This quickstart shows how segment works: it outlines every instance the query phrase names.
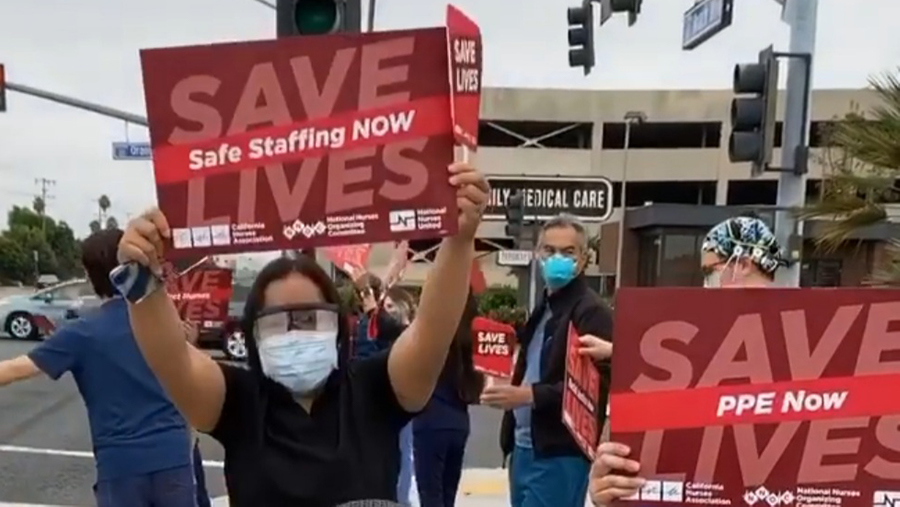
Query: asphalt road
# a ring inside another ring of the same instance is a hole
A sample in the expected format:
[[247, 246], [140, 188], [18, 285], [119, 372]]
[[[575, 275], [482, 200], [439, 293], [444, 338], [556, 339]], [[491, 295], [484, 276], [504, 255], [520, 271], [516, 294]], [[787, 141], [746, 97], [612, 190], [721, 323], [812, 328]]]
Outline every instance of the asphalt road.
[[[95, 506], [91, 489], [95, 477], [90, 438], [85, 409], [72, 379], [68, 374], [57, 382], [42, 377], [0, 388], [0, 502], [73, 506]], [[472, 412], [472, 434], [469, 440], [465, 466], [471, 468], [499, 468], [501, 461], [498, 445], [499, 413], [491, 409], [475, 407]], [[221, 468], [218, 463], [213, 463], [205, 469], [212, 497], [226, 495]], [[27, 352], [34, 344], [0, 339], [0, 360], [7, 359]], [[221, 462], [224, 453], [217, 443], [204, 436], [201, 444], [204, 460]]]

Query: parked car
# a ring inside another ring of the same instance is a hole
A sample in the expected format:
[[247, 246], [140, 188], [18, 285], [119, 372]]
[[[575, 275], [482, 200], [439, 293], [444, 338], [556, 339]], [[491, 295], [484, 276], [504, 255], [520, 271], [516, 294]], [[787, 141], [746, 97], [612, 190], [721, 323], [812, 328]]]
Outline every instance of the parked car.
[[96, 297], [90, 284], [85, 280], [73, 280], [42, 289], [31, 295], [17, 295], [0, 299], [0, 332], [15, 339], [24, 340], [35, 340], [41, 338], [43, 326], [39, 326], [39, 320], [44, 316], [55, 328], [70, 317], [87, 301]]
[[224, 322], [213, 322], [209, 321], [201, 323], [197, 346], [202, 349], [211, 350], [219, 350], [223, 352], [227, 359], [234, 361], [245, 361], [247, 357], [247, 350], [245, 338], [240, 323], [249, 287], [233, 286], [232, 299], [229, 304], [228, 319]]

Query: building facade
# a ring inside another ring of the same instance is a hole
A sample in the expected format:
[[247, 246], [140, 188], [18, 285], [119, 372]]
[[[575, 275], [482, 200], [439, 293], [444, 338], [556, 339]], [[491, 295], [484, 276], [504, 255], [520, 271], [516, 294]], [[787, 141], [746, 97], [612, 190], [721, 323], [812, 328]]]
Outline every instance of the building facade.
[[[615, 285], [615, 276], [621, 276], [622, 285], [700, 285], [697, 252], [703, 233], [718, 220], [752, 208], [766, 215], [766, 208], [776, 204], [777, 173], [751, 178], [749, 164], [731, 164], [727, 154], [731, 90], [588, 91], [493, 88], [483, 92], [477, 163], [490, 176], [495, 190], [487, 219], [478, 233], [482, 266], [489, 284], [515, 284], [509, 268], [497, 265], [497, 251], [513, 246], [504, 235], [503, 201], [516, 189], [525, 189], [527, 200], [540, 216], [565, 211], [584, 217], [600, 240], [588, 273], [596, 287], [604, 292]], [[825, 132], [834, 120], [856, 110], [864, 111], [876, 104], [877, 98], [867, 90], [818, 90], [813, 93], [810, 143], [812, 150], [807, 187], [808, 196], [816, 196], [829, 163]], [[891, 231], [868, 234], [856, 248], [822, 254], [807, 244], [804, 250], [804, 283], [810, 285], [856, 285], [877, 265], [883, 246], [877, 240]], [[415, 285], [423, 280], [438, 242], [417, 242], [411, 245], [413, 263], [407, 272], [406, 281]], [[381, 245], [372, 254], [373, 269], [377, 271], [390, 260], [391, 247]], [[622, 273], [617, 275], [618, 222], [625, 216]], [[647, 120], [626, 130], [625, 115], [640, 112]], [[780, 122], [776, 130], [776, 147], [780, 146]], [[625, 213], [622, 204], [622, 181], [625, 185]], [[780, 149], [776, 149], [774, 161], [780, 160]], [[807, 227], [808, 238], [816, 227]]]

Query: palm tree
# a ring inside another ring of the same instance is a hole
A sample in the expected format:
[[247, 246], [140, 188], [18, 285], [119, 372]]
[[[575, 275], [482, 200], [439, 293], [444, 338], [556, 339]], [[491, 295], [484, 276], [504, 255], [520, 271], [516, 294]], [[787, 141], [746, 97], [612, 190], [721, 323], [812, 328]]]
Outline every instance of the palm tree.
[[44, 199], [40, 197], [35, 197], [33, 201], [33, 209], [38, 215], [43, 216], [46, 210]]
[[90, 222], [89, 227], [91, 231], [91, 233], [95, 233], [99, 232], [102, 228], [100, 223], [98, 220], [94, 220]]
[[107, 230], [114, 230], [119, 228], [119, 225], [116, 218], [114, 216], [110, 216], [106, 218], [105, 226]]
[[[824, 220], [823, 229], [816, 241], [818, 247], [832, 251], [851, 239], [855, 231], [877, 224], [887, 218], [886, 204], [900, 201], [900, 188], [896, 185], [900, 177], [900, 76], [889, 73], [870, 79], [870, 85], [882, 103], [864, 114], [853, 113], [835, 124], [828, 133], [831, 148], [824, 157], [831, 172], [825, 176], [820, 201], [808, 204], [799, 214], [800, 218]], [[900, 284], [900, 242], [896, 242], [889, 250], [891, 261], [888, 266], [873, 274], [873, 281], [893, 285]]]
[[103, 221], [107, 215], [108, 211], [111, 206], [111, 202], [109, 198], [105, 193], [99, 197], [98, 201], [98, 205], [100, 212], [98, 220]]

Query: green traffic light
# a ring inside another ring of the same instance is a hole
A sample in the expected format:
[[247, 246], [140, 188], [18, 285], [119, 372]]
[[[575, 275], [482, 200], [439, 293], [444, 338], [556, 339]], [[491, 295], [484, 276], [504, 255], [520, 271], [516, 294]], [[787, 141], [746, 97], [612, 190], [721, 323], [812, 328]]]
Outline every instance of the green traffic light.
[[337, 0], [299, 0], [295, 6], [294, 19], [298, 33], [305, 35], [312, 35], [327, 34], [333, 32], [337, 27], [339, 19], [339, 12], [337, 4]]

